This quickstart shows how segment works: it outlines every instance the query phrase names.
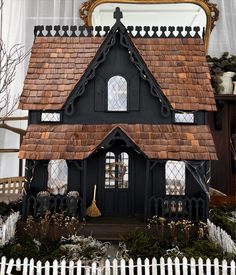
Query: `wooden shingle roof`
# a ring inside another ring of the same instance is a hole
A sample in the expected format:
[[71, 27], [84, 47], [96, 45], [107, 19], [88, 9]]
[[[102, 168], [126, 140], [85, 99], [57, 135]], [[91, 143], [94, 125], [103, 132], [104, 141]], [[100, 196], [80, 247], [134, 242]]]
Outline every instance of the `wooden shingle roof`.
[[182, 159], [191, 160], [216, 160], [217, 158], [213, 140], [208, 125], [164, 125], [122, 124], [88, 125], [73, 125], [69, 124], [59, 125], [35, 125], [31, 124], [28, 128], [20, 149], [19, 158], [24, 159], [42, 160], [45, 159], [83, 159], [88, 157], [98, 149], [104, 139], [114, 130], [119, 127], [148, 158], [153, 159], [171, 159], [178, 160]]
[[[216, 110], [214, 96], [210, 81], [210, 75], [205, 56], [205, 46], [201, 39], [197, 38], [131, 38], [134, 44], [147, 66], [171, 104], [173, 109], [188, 110], [204, 110], [211, 111]], [[28, 72], [25, 80], [23, 92], [20, 99], [19, 108], [31, 110], [56, 110], [62, 108], [70, 94], [95, 56], [104, 39], [100, 37], [36, 37], [32, 50]]]

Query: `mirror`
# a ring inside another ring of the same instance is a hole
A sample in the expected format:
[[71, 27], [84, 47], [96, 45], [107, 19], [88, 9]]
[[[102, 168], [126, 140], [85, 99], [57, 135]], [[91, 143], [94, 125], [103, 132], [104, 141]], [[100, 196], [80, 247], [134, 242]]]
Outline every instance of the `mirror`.
[[91, 0], [82, 4], [80, 11], [80, 15], [86, 25], [93, 26], [111, 26], [114, 24], [113, 13], [116, 7], [119, 6], [123, 14], [122, 23], [126, 26], [184, 26], [182, 27], [188, 26], [192, 27], [199, 26], [200, 30], [199, 34], [202, 38], [203, 28], [205, 32], [204, 40], [207, 48], [210, 33], [214, 26], [215, 22], [218, 18], [219, 12], [214, 4], [209, 3], [208, 0], [130, 0]]

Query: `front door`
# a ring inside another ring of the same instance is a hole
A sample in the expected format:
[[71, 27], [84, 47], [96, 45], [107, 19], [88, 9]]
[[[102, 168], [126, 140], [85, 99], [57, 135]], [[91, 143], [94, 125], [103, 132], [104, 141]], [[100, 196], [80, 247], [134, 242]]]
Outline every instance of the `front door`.
[[112, 216], [129, 216], [131, 207], [130, 190], [129, 169], [130, 165], [129, 156], [127, 152], [113, 152], [111, 151], [106, 153], [105, 158], [105, 174], [103, 186], [103, 198], [102, 209], [103, 215]]

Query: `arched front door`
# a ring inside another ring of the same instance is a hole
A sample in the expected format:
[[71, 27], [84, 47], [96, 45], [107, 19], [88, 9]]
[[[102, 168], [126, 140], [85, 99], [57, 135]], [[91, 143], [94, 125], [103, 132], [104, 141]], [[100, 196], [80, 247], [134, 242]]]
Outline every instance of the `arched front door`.
[[128, 152], [116, 152], [108, 151], [105, 155], [105, 162], [103, 190], [103, 196], [102, 209], [103, 215], [116, 216], [129, 216], [131, 207], [130, 190], [131, 190], [130, 185], [130, 158]]

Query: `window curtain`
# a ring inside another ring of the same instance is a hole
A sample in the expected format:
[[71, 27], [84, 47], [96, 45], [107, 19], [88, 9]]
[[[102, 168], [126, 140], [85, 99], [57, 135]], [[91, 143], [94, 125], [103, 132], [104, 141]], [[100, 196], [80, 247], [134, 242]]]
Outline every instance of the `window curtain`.
[[234, 0], [210, 0], [210, 2], [217, 4], [220, 13], [218, 21], [217, 20], [216, 25], [211, 34], [208, 52], [210, 54], [208, 55], [219, 57], [225, 52], [236, 55], [236, 29], [235, 25], [236, 15], [236, 1]]
[[[79, 25], [82, 23], [79, 17], [79, 8], [82, 2], [87, 0], [0, 0], [0, 3], [3, 2], [3, 7], [0, 14], [0, 34], [4, 41], [7, 48], [9, 49], [15, 44], [19, 44], [24, 46], [24, 53], [30, 51], [34, 39], [33, 32], [34, 25]], [[232, 54], [236, 54], [236, 31], [235, 24], [236, 4], [236, 0], [210, 0], [217, 4], [220, 11], [220, 17], [218, 22], [211, 35], [209, 49], [209, 54], [213, 56], [220, 56], [223, 52], [227, 51]], [[0, 153], [0, 177], [18, 176], [18, 160], [17, 153], [12, 153], [4, 154]], [[17, 68], [15, 80], [9, 88], [12, 95], [19, 95], [22, 91], [23, 83], [28, 64], [30, 54]], [[0, 148], [19, 148], [19, 136], [3, 129], [0, 129]], [[26, 128], [28, 123], [26, 121], [8, 122], [11, 126]], [[14, 113], [15, 116], [20, 116], [27, 115], [27, 113], [19, 110]], [[139, 25], [140, 16], [137, 16], [137, 25]]]
[[[0, 34], [8, 51], [13, 45], [18, 44], [24, 46], [23, 53], [29, 53], [26, 59], [22, 63], [18, 65], [14, 82], [9, 87], [11, 95], [20, 95], [22, 91], [24, 79], [26, 74], [30, 55], [30, 50], [32, 46], [34, 38], [33, 31], [35, 25], [80, 25], [81, 21], [79, 15], [79, 8], [83, 0], [0, 0], [3, 5], [0, 14]], [[19, 166], [18, 153], [0, 153], [0, 178], [18, 176], [19, 170]], [[18, 135], [0, 128], [0, 148], [19, 148], [20, 139]], [[11, 126], [27, 129], [27, 121], [17, 121], [15, 122], [6, 122]], [[16, 110], [13, 115], [16, 116], [26, 116], [27, 112], [19, 110]], [[2, 112], [0, 116], [5, 115]]]

